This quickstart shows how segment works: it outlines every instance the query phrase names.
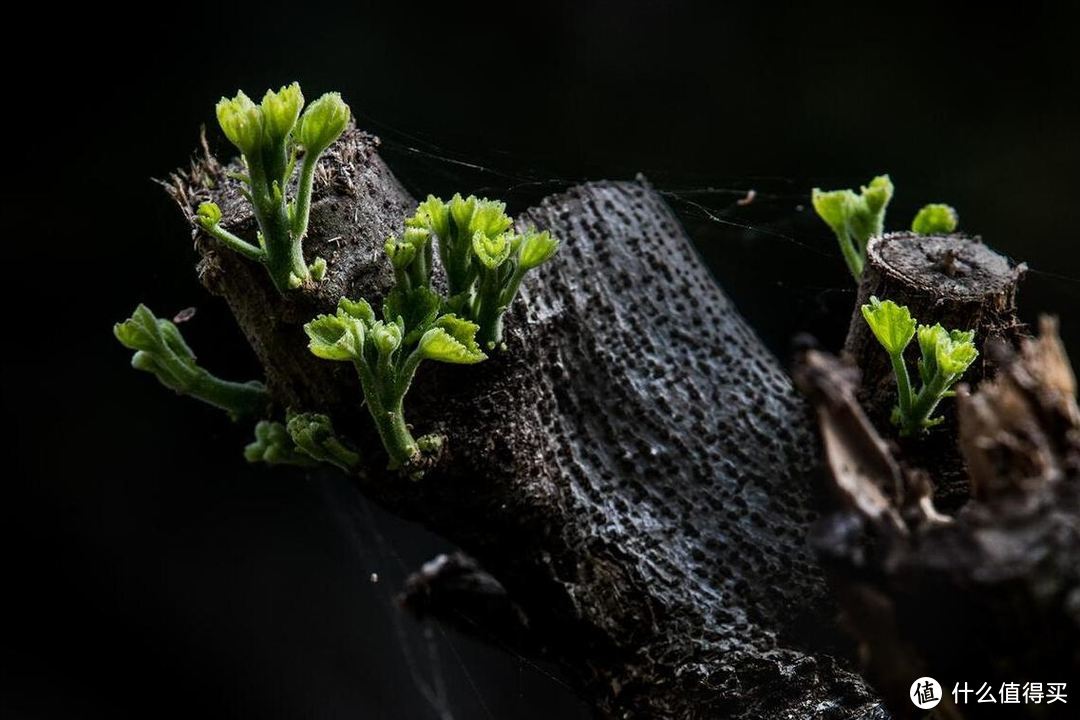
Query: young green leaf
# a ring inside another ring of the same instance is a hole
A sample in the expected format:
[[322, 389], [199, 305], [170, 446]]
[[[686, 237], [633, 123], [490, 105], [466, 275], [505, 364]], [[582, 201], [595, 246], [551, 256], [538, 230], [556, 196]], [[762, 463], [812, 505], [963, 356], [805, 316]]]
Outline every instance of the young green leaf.
[[441, 301], [437, 293], [421, 285], [408, 292], [398, 287], [388, 294], [384, 302], [383, 316], [388, 319], [401, 321], [405, 331], [403, 342], [406, 346], [413, 345], [434, 322], [439, 312]]
[[950, 380], [963, 374], [979, 355], [973, 341], [956, 341], [949, 335], [940, 339], [937, 344], [935, 358], [939, 370], [947, 376]]
[[262, 145], [263, 129], [263, 117], [261, 109], [252, 102], [245, 93], [239, 91], [235, 97], [230, 99], [224, 97], [217, 103], [216, 112], [219, 123], [227, 138], [246, 156], [252, 156], [258, 152]]
[[198, 206], [196, 218], [199, 223], [204, 229], [209, 229], [219, 224], [222, 218], [222, 213], [220, 208], [216, 203], [210, 202], [203, 202]]
[[559, 241], [551, 236], [549, 231], [538, 232], [533, 228], [528, 228], [523, 234], [523, 242], [521, 247], [519, 263], [523, 271], [535, 268], [551, 259], [557, 251], [559, 246]]
[[364, 299], [360, 299], [356, 301], [352, 301], [342, 296], [338, 301], [337, 314], [340, 316], [344, 315], [360, 321], [366, 326], [370, 327], [375, 321], [375, 314], [370, 304]]
[[500, 235], [510, 229], [513, 221], [505, 212], [505, 203], [483, 199], [477, 199], [471, 196], [468, 201], [475, 201], [474, 211], [466, 230], [473, 236], [479, 232], [488, 237], [494, 237]]
[[942, 422], [942, 417], [932, 417], [940, 401], [951, 394], [950, 389], [978, 356], [973, 331], [947, 330], [939, 324], [918, 326], [917, 333], [920, 355], [918, 370], [922, 386], [916, 394], [912, 391], [903, 352], [915, 331], [915, 322], [908, 309], [889, 301], [881, 302], [872, 297], [870, 303], [862, 307], [863, 314], [875, 335], [889, 354], [897, 384], [898, 402], [891, 416], [893, 423], [899, 426], [901, 435], [909, 435], [924, 431]]
[[334, 142], [344, 131], [350, 119], [350, 109], [344, 102], [339, 93], [333, 92], [325, 94], [310, 104], [300, 119], [296, 138], [308, 153], [320, 154]]
[[900, 355], [904, 350], [915, 334], [916, 324], [908, 309], [888, 300], [883, 302], [872, 296], [869, 303], [862, 306], [861, 311], [872, 331], [875, 336], [890, 356]]
[[921, 381], [925, 384], [929, 383], [937, 372], [936, 351], [939, 343], [949, 338], [949, 334], [939, 323], [932, 326], [922, 325], [918, 326], [917, 334], [921, 357], [917, 364]]
[[396, 322], [391, 322], [377, 321], [371, 328], [371, 334], [372, 340], [376, 348], [380, 355], [388, 356], [400, 347], [403, 336], [403, 327]]
[[384, 250], [389, 258], [395, 271], [404, 271], [412, 263], [416, 256], [416, 248], [414, 244], [402, 241], [394, 236], [390, 236], [384, 244]]
[[942, 204], [928, 204], [919, 210], [912, 223], [911, 228], [913, 232], [922, 235], [948, 234], [954, 232], [958, 226], [958, 215], [955, 209], [948, 205]]
[[265, 132], [271, 142], [281, 142], [289, 136], [295, 126], [304, 102], [304, 98], [298, 83], [295, 82], [288, 86], [284, 86], [276, 93], [268, 89], [263, 98], [261, 105]]
[[815, 188], [812, 192], [812, 203], [817, 213], [833, 231], [836, 236], [846, 263], [857, 282], [860, 278], [865, 260], [865, 249], [868, 239], [883, 232], [885, 212], [895, 190], [887, 174], [875, 178], [866, 186], [861, 187], [859, 195], [850, 190], [825, 191]]
[[359, 320], [339, 311], [337, 315], [320, 315], [303, 326], [309, 338], [309, 350], [319, 358], [336, 361], [350, 361], [358, 359], [362, 356], [365, 334], [364, 324]]
[[175, 324], [168, 320], [156, 318], [146, 305], [140, 304], [129, 319], [114, 326], [114, 335], [121, 344], [135, 352], [131, 362], [134, 368], [155, 375], [162, 384], [180, 394], [188, 395], [226, 411], [234, 419], [254, 416], [264, 411], [270, 400], [264, 385], [255, 381], [243, 383], [225, 381], [211, 374], [197, 364], [195, 356]]
[[424, 334], [419, 343], [419, 350], [425, 358], [453, 364], [472, 364], [482, 361], [487, 357], [476, 342], [477, 324], [451, 315], [444, 315], [437, 320], [434, 327]]
[[506, 234], [501, 234], [490, 236], [478, 229], [473, 235], [473, 251], [483, 266], [490, 270], [502, 265], [510, 256], [511, 248], [510, 237]]
[[894, 194], [894, 187], [888, 175], [882, 175], [872, 179], [869, 185], [860, 188], [861, 207], [852, 217], [853, 230], [864, 249], [869, 236], [882, 234], [886, 209]]
[[419, 204], [414, 215], [405, 221], [406, 226], [410, 228], [427, 230], [431, 234], [444, 240], [450, 236], [450, 213], [448, 205], [434, 195], [429, 195], [426, 200]]
[[849, 232], [849, 222], [858, 202], [858, 196], [850, 190], [823, 191], [815, 187], [812, 191], [812, 205], [819, 216], [838, 235], [843, 232]]
[[290, 413], [287, 420], [287, 431], [292, 441], [299, 450], [314, 460], [332, 464], [347, 472], [354, 468], [359, 461], [359, 455], [344, 445], [335, 433], [332, 422], [327, 415], [315, 413]]
[[425, 227], [412, 227], [407, 224], [402, 237], [390, 236], [384, 245], [384, 249], [390, 259], [394, 270], [397, 288], [405, 290], [421, 287], [430, 288], [432, 268], [432, 232]]

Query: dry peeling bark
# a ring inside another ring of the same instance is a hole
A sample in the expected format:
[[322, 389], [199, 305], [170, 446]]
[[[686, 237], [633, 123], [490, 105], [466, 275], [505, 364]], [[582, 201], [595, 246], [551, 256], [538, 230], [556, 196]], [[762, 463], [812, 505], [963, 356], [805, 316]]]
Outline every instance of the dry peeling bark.
[[[603, 716], [683, 718], [884, 718], [879, 703], [857, 675], [833, 657], [832, 607], [804, 537], [817, 512], [817, 451], [804, 406], [784, 374], [712, 280], [671, 211], [645, 181], [589, 183], [553, 197], [523, 213], [525, 221], [550, 229], [565, 242], [558, 256], [530, 278], [507, 320], [509, 350], [476, 367], [424, 366], [405, 404], [417, 433], [443, 432], [448, 449], [420, 483], [386, 472], [384, 455], [361, 407], [361, 394], [348, 366], [315, 360], [307, 351], [301, 323], [334, 305], [342, 294], [378, 299], [392, 279], [381, 246], [415, 204], [378, 157], [374, 138], [351, 130], [326, 158], [317, 180], [306, 255], [328, 259], [328, 280], [281, 299], [260, 267], [195, 234], [204, 284], [227, 301], [265, 369], [268, 383], [280, 407], [327, 412], [362, 452], [363, 466], [356, 480], [366, 494], [404, 516], [421, 520], [475, 557], [521, 612], [533, 647], [561, 663]], [[219, 163], [208, 156], [174, 179], [172, 192], [188, 215], [201, 199], [219, 202], [229, 229], [251, 236], [253, 219]], [[453, 576], [479, 582], [465, 571]]]
[[[974, 394], [962, 391], [959, 400], [960, 447], [969, 469], [972, 499], [953, 516], [937, 513], [924, 474], [902, 470], [859, 406], [851, 368], [821, 353], [810, 352], [802, 359], [796, 377], [816, 405], [826, 447], [831, 484], [842, 508], [824, 518], [814, 533], [814, 543], [823, 558], [849, 628], [859, 640], [867, 674], [898, 718], [920, 716], [908, 696], [914, 678], [935, 676], [947, 690], [937, 715], [949, 719], [994, 717], [998, 707], [973, 701], [954, 703], [951, 691], [956, 682], [977, 690], [986, 682], [997, 693], [1004, 683], [1062, 682], [1074, 689], [1080, 681], [1080, 413], [1075, 402], [1076, 384], [1053, 323], [1044, 320], [1039, 338], [1024, 341], [1019, 354], [1003, 343], [991, 347], [999, 371]], [[1066, 707], [1026, 702], [1010, 708], [1009, 717], [1066, 717]]]

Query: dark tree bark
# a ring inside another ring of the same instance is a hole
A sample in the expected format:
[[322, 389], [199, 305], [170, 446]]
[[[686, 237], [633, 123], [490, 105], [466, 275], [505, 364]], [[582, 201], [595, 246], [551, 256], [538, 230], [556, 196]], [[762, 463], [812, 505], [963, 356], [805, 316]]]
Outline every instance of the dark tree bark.
[[[306, 255], [326, 257], [330, 268], [324, 284], [280, 298], [262, 268], [197, 235], [201, 275], [208, 288], [226, 299], [263, 365], [279, 407], [327, 412], [363, 455], [357, 482], [366, 494], [404, 516], [421, 520], [475, 557], [521, 611], [534, 647], [558, 660], [604, 716], [680, 718], [885, 717], [861, 679], [834, 657], [831, 604], [804, 538], [819, 506], [815, 495], [817, 451], [805, 408], [789, 381], [708, 274], [674, 215], [646, 181], [593, 183], [571, 189], [522, 214], [521, 220], [552, 230], [565, 244], [555, 259], [530, 278], [507, 319], [508, 350], [474, 367], [424, 365], [406, 401], [406, 414], [419, 433], [440, 432], [447, 436], [446, 452], [420, 482], [412, 482], [385, 470], [386, 457], [365, 413], [351, 367], [310, 357], [301, 325], [318, 311], [330, 311], [342, 294], [377, 301], [392, 280], [380, 247], [415, 204], [378, 157], [373, 138], [352, 131], [326, 159], [319, 174]], [[188, 215], [201, 199], [217, 200], [231, 230], [250, 234], [253, 220], [220, 164], [208, 157], [174, 180], [173, 192]]]

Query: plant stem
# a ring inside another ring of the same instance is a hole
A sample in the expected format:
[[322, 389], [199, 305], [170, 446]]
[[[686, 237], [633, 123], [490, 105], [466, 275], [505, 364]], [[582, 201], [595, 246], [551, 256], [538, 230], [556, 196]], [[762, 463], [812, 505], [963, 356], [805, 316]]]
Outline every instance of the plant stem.
[[858, 281], [861, 277], [863, 270], [864, 260], [862, 255], [855, 246], [853, 239], [849, 230], [845, 228], [843, 232], [837, 234], [840, 248], [845, 261], [854, 278]]
[[498, 275], [498, 268], [482, 272], [480, 286], [478, 290], [478, 303], [475, 314], [475, 319], [479, 327], [477, 335], [477, 342], [483, 347], [492, 348], [498, 343], [502, 341], [502, 316], [503, 312], [502, 297]]
[[906, 420], [902, 429], [905, 434], [909, 434], [922, 428], [941, 400], [952, 378], [937, 370], [930, 382], [922, 387], [910, 410], [910, 422]]
[[227, 247], [251, 259], [261, 262], [266, 262], [266, 253], [261, 249], [245, 241], [219, 225], [214, 225], [206, 229], [209, 233]]
[[307, 231], [309, 222], [314, 173], [319, 159], [318, 155], [309, 152], [304, 155], [301, 167], [293, 219], [293, 237], [297, 238], [297, 246], [299, 247]]
[[294, 244], [284, 198], [284, 188], [274, 188], [259, 158], [248, 158], [249, 174], [251, 181], [251, 201], [257, 222], [263, 233], [266, 253], [265, 261], [272, 280], [279, 291], [283, 294], [294, 286], [293, 275], [299, 282], [308, 279], [310, 274], [304, 262], [299, 242]]
[[[397, 392], [397, 387], [393, 388], [393, 396], [385, 399], [379, 389], [385, 385], [371, 371], [363, 359], [358, 359], [354, 363], [360, 378], [366, 403], [379, 435], [390, 457], [390, 465], [391, 469], [401, 466], [413, 458], [419, 451], [416, 441], [409, 430], [403, 414], [403, 402], [404, 392]], [[393, 382], [387, 377], [386, 382]], [[406, 381], [405, 390], [409, 386]]]
[[379, 434], [391, 458], [391, 467], [398, 467], [408, 462], [419, 452], [418, 446], [407, 425], [404, 417], [402, 404], [399, 400], [392, 408], [381, 408], [377, 415], [375, 406], [369, 404]]
[[908, 371], [902, 352], [890, 356], [898, 391], [898, 401], [900, 409], [902, 421], [906, 424], [907, 420], [910, 416], [912, 409], [912, 393]]
[[[193, 372], [185, 374], [177, 391], [195, 398], [228, 412], [234, 419], [255, 418], [264, 413], [269, 403], [269, 396], [264, 386], [257, 382], [240, 383], [223, 380], [200, 368]], [[173, 372], [173, 377], [178, 377], [179, 373]]]

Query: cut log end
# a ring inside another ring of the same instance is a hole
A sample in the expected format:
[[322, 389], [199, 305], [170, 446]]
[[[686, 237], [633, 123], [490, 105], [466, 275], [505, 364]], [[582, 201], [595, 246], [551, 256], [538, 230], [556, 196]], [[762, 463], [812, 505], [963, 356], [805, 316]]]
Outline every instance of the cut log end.
[[1017, 267], [982, 242], [980, 238], [958, 234], [946, 235], [920, 235], [908, 232], [888, 234], [871, 240], [867, 248], [867, 261], [883, 278], [905, 287], [928, 299], [941, 298], [950, 302], [961, 300], [995, 305], [1000, 310], [1006, 310], [1012, 302], [1018, 278]]

